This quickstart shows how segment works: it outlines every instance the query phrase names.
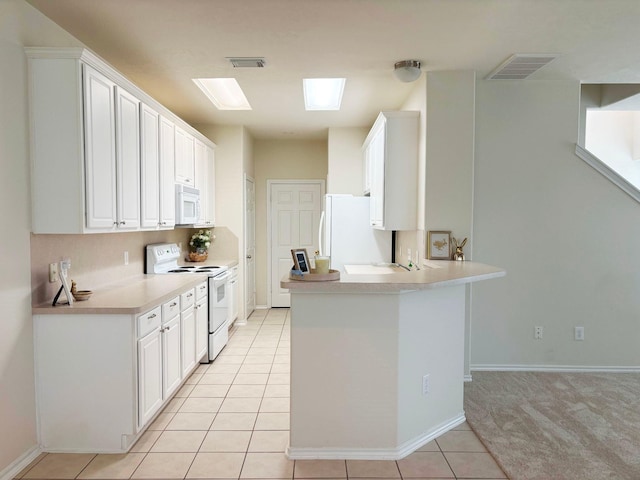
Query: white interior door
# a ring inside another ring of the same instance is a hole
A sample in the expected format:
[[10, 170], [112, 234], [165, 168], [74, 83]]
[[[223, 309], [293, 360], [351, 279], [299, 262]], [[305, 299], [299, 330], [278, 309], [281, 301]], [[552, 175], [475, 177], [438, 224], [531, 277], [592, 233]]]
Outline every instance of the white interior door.
[[245, 243], [245, 262], [244, 275], [245, 309], [244, 318], [247, 318], [255, 310], [256, 296], [255, 261], [255, 184], [252, 178], [245, 176]]
[[287, 275], [293, 265], [291, 254], [291, 249], [298, 248], [305, 248], [311, 260], [318, 247], [317, 243], [323, 186], [321, 181], [294, 181], [281, 183], [275, 182], [270, 183], [270, 214], [271, 228], [270, 232], [271, 248], [271, 307], [290, 307], [290, 296], [288, 290], [280, 288], [280, 280]]

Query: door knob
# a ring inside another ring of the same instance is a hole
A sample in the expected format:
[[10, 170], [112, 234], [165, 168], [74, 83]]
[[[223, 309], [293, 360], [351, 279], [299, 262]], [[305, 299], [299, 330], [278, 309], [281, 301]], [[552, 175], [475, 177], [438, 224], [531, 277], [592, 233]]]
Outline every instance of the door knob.
[[251, 255], [247, 255], [246, 257], [247, 259], [251, 259], [253, 257]]

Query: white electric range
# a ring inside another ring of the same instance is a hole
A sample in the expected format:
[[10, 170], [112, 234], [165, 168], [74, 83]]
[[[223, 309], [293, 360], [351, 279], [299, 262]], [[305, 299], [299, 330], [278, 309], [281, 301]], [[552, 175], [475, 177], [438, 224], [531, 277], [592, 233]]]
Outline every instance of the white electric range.
[[208, 311], [209, 325], [208, 362], [213, 361], [228, 342], [228, 331], [230, 316], [230, 310], [228, 302], [228, 283], [230, 276], [227, 266], [201, 265], [178, 265], [181, 254], [180, 249], [176, 243], [146, 245], [146, 253], [145, 274], [199, 274], [208, 276]]

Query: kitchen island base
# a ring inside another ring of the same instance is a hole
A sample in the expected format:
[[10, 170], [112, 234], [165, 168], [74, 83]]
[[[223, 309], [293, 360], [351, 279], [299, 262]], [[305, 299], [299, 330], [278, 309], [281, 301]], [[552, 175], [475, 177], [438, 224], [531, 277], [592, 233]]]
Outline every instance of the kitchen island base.
[[364, 459], [397, 460], [465, 421], [463, 408], [465, 301], [465, 284], [440, 288], [394, 292], [316, 291], [291, 288], [291, 382], [290, 445], [287, 452], [290, 459]]

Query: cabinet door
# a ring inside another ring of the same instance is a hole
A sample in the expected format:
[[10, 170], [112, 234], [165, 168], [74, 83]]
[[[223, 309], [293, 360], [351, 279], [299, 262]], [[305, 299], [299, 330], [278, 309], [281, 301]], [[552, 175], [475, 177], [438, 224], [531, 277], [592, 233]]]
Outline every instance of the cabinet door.
[[208, 213], [208, 217], [207, 219], [211, 226], [215, 225], [215, 159], [214, 150], [211, 146], [206, 146], [207, 161], [208, 171], [208, 203], [207, 207]]
[[141, 126], [140, 130], [141, 154], [141, 228], [153, 229], [158, 228], [160, 224], [160, 195], [161, 185], [160, 181], [159, 132], [159, 114], [151, 108], [145, 104], [141, 104]]
[[173, 123], [165, 117], [161, 117], [160, 122], [160, 149], [159, 153], [160, 157], [160, 224], [161, 228], [172, 228], [175, 224], [175, 154], [175, 128]]
[[162, 340], [163, 358], [163, 398], [167, 399], [174, 393], [179, 386], [182, 378], [181, 361], [181, 340], [180, 315], [178, 314], [163, 326]]
[[116, 87], [116, 155], [118, 228], [126, 230], [139, 228], [140, 224], [140, 130], [139, 110], [140, 100], [121, 88]]
[[238, 281], [236, 276], [229, 281], [228, 299], [229, 311], [229, 325], [237, 319], [239, 311], [238, 302]]
[[138, 341], [137, 349], [138, 354], [138, 426], [141, 427], [147, 423], [153, 416], [159, 408], [162, 403], [162, 356], [161, 337], [160, 330], [156, 329]]
[[181, 313], [181, 350], [182, 372], [183, 378], [189, 374], [196, 362], [196, 332], [194, 307], [190, 306]]
[[87, 65], [83, 65], [85, 133], [86, 203], [86, 226], [90, 229], [113, 229], [117, 222], [116, 197], [116, 161], [115, 102], [114, 98], [115, 84], [98, 72]]
[[194, 182], [195, 167], [194, 158], [194, 138], [189, 134], [179, 127], [175, 126], [176, 155], [175, 164], [175, 182], [181, 183], [194, 187]]
[[196, 337], [196, 353], [195, 357], [197, 361], [201, 360], [207, 353], [208, 349], [208, 297], [204, 297], [198, 301], [195, 307]]
[[371, 216], [370, 221], [371, 225], [380, 227], [384, 226], [384, 169], [385, 133], [383, 128], [377, 131], [370, 144], [370, 173], [371, 177], [370, 192], [370, 212]]
[[204, 225], [210, 224], [209, 215], [209, 168], [207, 154], [205, 145], [197, 139], [195, 141], [195, 186], [200, 192], [200, 215], [198, 223]]

